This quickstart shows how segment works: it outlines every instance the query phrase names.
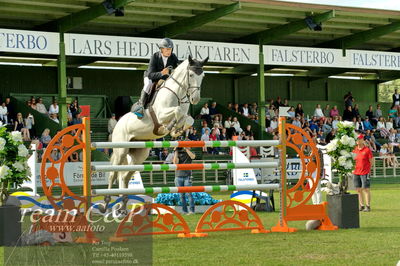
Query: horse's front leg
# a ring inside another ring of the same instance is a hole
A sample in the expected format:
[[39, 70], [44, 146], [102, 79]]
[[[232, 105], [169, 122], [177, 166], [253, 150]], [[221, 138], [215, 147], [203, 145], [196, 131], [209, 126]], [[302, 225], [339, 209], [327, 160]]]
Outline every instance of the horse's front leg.
[[175, 138], [183, 134], [185, 131], [186, 130], [192, 126], [194, 122], [194, 120], [191, 116], [187, 115], [185, 115], [177, 122], [175, 126], [171, 131], [170, 135]]
[[187, 112], [180, 106], [176, 107], [171, 107], [163, 109], [163, 113], [159, 115], [159, 122], [164, 125], [167, 125], [165, 129], [169, 132], [174, 127], [176, 127], [176, 123], [182, 119], [182, 117], [184, 117]]

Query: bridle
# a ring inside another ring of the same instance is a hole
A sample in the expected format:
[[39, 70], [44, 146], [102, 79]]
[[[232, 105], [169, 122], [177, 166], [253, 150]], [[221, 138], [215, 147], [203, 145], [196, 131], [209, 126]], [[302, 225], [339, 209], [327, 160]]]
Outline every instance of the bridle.
[[[203, 72], [203, 68], [201, 67], [197, 67], [188, 65], [186, 73], [186, 76], [188, 87], [185, 95], [181, 98], [178, 95], [175, 91], [171, 89], [166, 86], [162, 86], [161, 88], [165, 88], [172, 92], [176, 97], [179, 105], [183, 104], [190, 103], [189, 99], [191, 95], [197, 91], [198, 90], [200, 90], [200, 86], [192, 86], [190, 85], [189, 72], [191, 70], [196, 73], [195, 74], [199, 75]], [[173, 72], [168, 79], [170, 79], [177, 83], [180, 89], [184, 88], [184, 85], [176, 79], [173, 76]]]

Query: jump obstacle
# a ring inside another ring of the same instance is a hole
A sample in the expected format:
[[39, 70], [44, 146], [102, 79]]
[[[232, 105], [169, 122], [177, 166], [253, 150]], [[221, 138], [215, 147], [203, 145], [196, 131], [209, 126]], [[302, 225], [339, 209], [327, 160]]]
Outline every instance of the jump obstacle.
[[[236, 163], [218, 164], [157, 165], [101, 166], [91, 166], [91, 149], [96, 148], [137, 148], [168, 147], [206, 147], [277, 146], [280, 150], [281, 185], [280, 218], [277, 225], [270, 230], [274, 232], [293, 232], [298, 229], [288, 227], [287, 222], [295, 220], [321, 220], [321, 225], [318, 230], [334, 230], [338, 228], [332, 224], [326, 212], [326, 202], [318, 205], [308, 205], [309, 201], [316, 188], [320, 178], [320, 161], [317, 147], [307, 133], [303, 129], [285, 123], [285, 117], [279, 117], [279, 130], [281, 142], [273, 140], [247, 141], [165, 141], [161, 142], [153, 141], [119, 143], [97, 142], [90, 144], [90, 118], [84, 118], [82, 124], [74, 125], [64, 129], [55, 135], [49, 144], [42, 158], [41, 171], [41, 179], [43, 190], [49, 201], [57, 212], [76, 210], [74, 226], [89, 225], [86, 215], [90, 211], [92, 195], [132, 194], [166, 193], [179, 192], [206, 191], [211, 192], [216, 191], [251, 190], [276, 188], [280, 185], [224, 186], [211, 186], [156, 188], [146, 188], [142, 190], [120, 189], [97, 189], [91, 190], [91, 171], [154, 171], [179, 170], [257, 168], [264, 167], [276, 167], [278, 163], [254, 163], [240, 164]], [[252, 233], [266, 233], [271, 231], [265, 229], [257, 214], [245, 204], [237, 201], [228, 200], [213, 205], [203, 214], [198, 223], [193, 234], [182, 216], [173, 209], [166, 205], [153, 203], [137, 207], [125, 217], [119, 226], [111, 241], [124, 241], [130, 236], [152, 234], [177, 234], [181, 237], [194, 237], [205, 236], [207, 231], [252, 230]], [[65, 183], [63, 171], [65, 163], [70, 155], [80, 150], [83, 152], [83, 196], [77, 195], [71, 191]], [[287, 146], [298, 153], [302, 166], [301, 176], [296, 185], [288, 189], [286, 185], [286, 150]], [[84, 232], [86, 236], [78, 238], [75, 242], [86, 243], [92, 243], [100, 241], [89, 228]], [[40, 217], [35, 229], [50, 229], [44, 217]], [[58, 149], [62, 157], [55, 162], [50, 156], [52, 149]], [[53, 194], [54, 189], [61, 190], [59, 197]], [[149, 215], [142, 215], [145, 213], [156, 213], [155, 219]], [[46, 167], [46, 163], [51, 163], [50, 167]], [[72, 199], [79, 201], [76, 205]], [[307, 187], [306, 183], [313, 184]]]

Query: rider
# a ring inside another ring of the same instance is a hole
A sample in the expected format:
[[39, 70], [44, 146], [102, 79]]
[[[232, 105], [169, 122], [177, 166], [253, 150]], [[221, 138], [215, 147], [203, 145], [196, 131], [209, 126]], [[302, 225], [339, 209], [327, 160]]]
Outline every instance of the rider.
[[151, 94], [152, 87], [153, 83], [157, 83], [161, 79], [165, 80], [169, 77], [170, 69], [175, 69], [179, 62], [177, 57], [173, 52], [173, 44], [172, 40], [168, 38], [163, 38], [159, 45], [160, 51], [153, 54], [151, 58], [149, 63], [148, 68], [144, 73], [144, 86], [142, 90], [140, 99], [132, 111], [135, 114], [140, 118], [142, 118], [144, 114], [144, 110], [146, 102]]

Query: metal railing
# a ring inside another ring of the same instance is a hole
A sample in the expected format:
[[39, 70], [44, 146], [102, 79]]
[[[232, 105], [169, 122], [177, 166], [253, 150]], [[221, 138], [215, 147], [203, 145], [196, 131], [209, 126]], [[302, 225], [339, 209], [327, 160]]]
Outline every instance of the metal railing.
[[[388, 177], [400, 177], [400, 167], [395, 165], [393, 166], [388, 166], [386, 162], [385, 164], [384, 161], [385, 157], [377, 156], [378, 157], [373, 157], [373, 164], [371, 172], [371, 177], [373, 178]], [[397, 161], [400, 161], [400, 157], [395, 157]]]

